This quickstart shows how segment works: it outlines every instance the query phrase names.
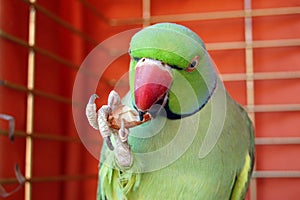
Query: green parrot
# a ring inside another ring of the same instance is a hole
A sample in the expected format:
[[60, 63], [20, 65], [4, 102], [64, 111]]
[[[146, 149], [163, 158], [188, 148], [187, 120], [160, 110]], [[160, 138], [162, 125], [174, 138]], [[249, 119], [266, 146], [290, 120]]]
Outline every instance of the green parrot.
[[131, 58], [129, 75], [130, 85], [130, 92], [123, 98], [122, 103], [138, 113], [139, 120], [143, 121], [147, 113], [151, 116], [151, 120], [131, 128], [129, 134], [122, 123], [124, 139], [105, 137], [109, 142], [103, 145], [100, 161], [98, 192], [97, 199], [122, 200], [185, 199], [222, 200], [229, 199], [233, 200], [245, 199], [253, 169], [254, 157], [254, 133], [252, 124], [245, 110], [231, 98], [217, 74], [214, 64], [207, 51], [203, 42], [196, 33], [181, 25], [170, 23], [159, 23], [142, 29], [131, 38], [129, 53]]

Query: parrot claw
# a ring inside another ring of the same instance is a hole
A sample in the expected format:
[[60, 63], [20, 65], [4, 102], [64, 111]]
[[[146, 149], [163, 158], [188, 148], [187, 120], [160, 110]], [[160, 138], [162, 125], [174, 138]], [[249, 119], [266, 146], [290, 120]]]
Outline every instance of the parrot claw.
[[129, 130], [125, 128], [124, 124], [124, 120], [122, 118], [121, 127], [119, 130], [119, 136], [121, 140], [123, 143], [127, 141], [128, 140]]
[[[119, 95], [116, 91], [112, 90], [108, 97], [108, 105], [104, 105], [96, 112], [96, 106], [95, 102], [96, 98], [100, 98], [95, 94], [91, 95], [91, 96], [86, 107], [86, 115], [89, 123], [94, 129], [99, 130], [102, 137], [110, 150], [114, 152], [116, 160], [120, 167], [127, 168], [131, 166], [133, 161], [131, 152], [130, 147], [127, 141], [129, 134], [129, 130], [125, 126], [124, 118], [123, 120], [122, 118], [120, 130], [118, 131], [115, 129], [110, 127], [108, 120], [108, 116], [118, 107], [121, 105], [121, 100]], [[115, 148], [113, 145], [111, 139], [112, 133], [115, 141]]]
[[97, 115], [96, 108], [95, 99], [100, 97], [97, 96], [99, 95], [93, 94], [90, 98], [86, 107], [86, 115], [89, 123], [94, 129], [99, 130], [97, 119]]
[[91, 96], [89, 100], [90, 105], [91, 104], [94, 104], [95, 103], [95, 99], [99, 98], [100, 97], [96, 94], [95, 94], [91, 95]]
[[121, 126], [118, 132], [118, 135], [115, 135], [116, 146], [115, 153], [116, 160], [120, 167], [124, 168], [128, 168], [132, 165], [133, 159], [129, 144], [128, 143], [129, 129], [125, 128], [125, 123], [123, 118], [121, 121]]
[[111, 136], [112, 130], [109, 126], [108, 122], [107, 121], [108, 116], [111, 112], [111, 108], [107, 105], [103, 105], [98, 111], [98, 124], [100, 132], [103, 138], [108, 137], [106, 136]]
[[108, 120], [107, 122], [108, 116], [112, 110], [108, 105], [103, 105], [98, 111], [98, 124], [101, 136], [103, 137], [109, 149], [112, 151], [114, 150], [114, 147], [112, 143], [110, 138], [111, 134], [115, 132], [115, 130], [109, 127]]
[[126, 141], [122, 141], [121, 137], [117, 136], [115, 136], [116, 145], [115, 152], [115, 157], [118, 164], [121, 168], [128, 168], [132, 166], [133, 160], [132, 152], [131, 152], [129, 144], [127, 143], [127, 139], [126, 137]]
[[121, 100], [119, 95], [116, 91], [112, 90], [109, 95], [108, 98], [108, 106], [113, 110], [115, 110], [116, 107], [120, 105], [121, 105]]
[[97, 94], [93, 94], [89, 99], [88, 103], [86, 107], [86, 115], [89, 123], [94, 129], [99, 130], [103, 138], [105, 138], [106, 143], [110, 150], [112, 150], [114, 149], [111, 141], [110, 138], [112, 131], [108, 124], [107, 119], [108, 115], [110, 114], [112, 110], [110, 106], [106, 105], [103, 105], [96, 113], [96, 106], [95, 102], [96, 98], [100, 98], [99, 97]]
[[109, 149], [112, 151], [114, 150], [114, 148], [111, 141], [110, 136], [108, 136], [104, 138], [105, 141]]

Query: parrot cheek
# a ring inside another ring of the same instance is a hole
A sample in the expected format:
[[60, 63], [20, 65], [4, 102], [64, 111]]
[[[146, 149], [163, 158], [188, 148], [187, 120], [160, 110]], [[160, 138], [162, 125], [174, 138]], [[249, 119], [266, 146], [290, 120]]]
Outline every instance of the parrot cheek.
[[139, 112], [143, 112], [144, 113], [148, 111], [155, 103], [164, 97], [168, 90], [171, 84], [173, 79], [171, 69], [170, 67], [164, 64], [159, 61], [148, 59], [143, 58], [137, 63], [135, 75], [134, 86], [134, 91], [135, 103], [137, 108]]

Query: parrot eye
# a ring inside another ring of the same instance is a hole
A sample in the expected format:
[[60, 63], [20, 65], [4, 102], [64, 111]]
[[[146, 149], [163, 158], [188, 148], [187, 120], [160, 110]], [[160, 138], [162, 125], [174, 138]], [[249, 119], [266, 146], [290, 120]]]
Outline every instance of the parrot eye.
[[199, 56], [195, 56], [189, 64], [187, 68], [186, 69], [187, 72], [191, 72], [195, 70], [199, 62]]

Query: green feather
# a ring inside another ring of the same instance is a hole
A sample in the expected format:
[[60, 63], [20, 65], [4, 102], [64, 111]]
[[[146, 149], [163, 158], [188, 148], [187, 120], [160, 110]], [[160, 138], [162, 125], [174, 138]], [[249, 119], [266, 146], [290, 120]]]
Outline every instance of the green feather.
[[[130, 53], [132, 57], [139, 58], [146, 57], [164, 61], [170, 65], [173, 65], [183, 69], [187, 67], [189, 63], [194, 57], [196, 52], [200, 55], [206, 52], [202, 50], [205, 49], [204, 45], [202, 41], [195, 33], [183, 26], [171, 24], [172, 23], [161, 23], [148, 27], [137, 33], [133, 37], [130, 44]], [[174, 41], [174, 39], [180, 41], [180, 45]]]
[[[130, 86], [131, 92], [133, 95], [134, 87], [134, 78], [135, 74], [136, 58], [141, 58], [145, 57], [161, 61], [182, 70], [173, 70], [174, 81], [170, 90], [168, 107], [173, 114], [185, 116], [192, 114], [202, 108], [209, 98], [215, 88], [217, 78], [214, 65], [208, 54], [202, 41], [195, 33], [183, 26], [169, 23], [161, 23], [146, 28], [134, 35], [130, 44], [130, 54], [132, 58], [130, 66]], [[199, 62], [196, 68], [193, 72], [188, 72], [185, 70], [191, 63], [196, 56], [199, 57]], [[194, 98], [190, 96], [194, 94]], [[188, 96], [191, 98], [184, 98]]]
[[[133, 37], [130, 48], [131, 59], [130, 68], [130, 80], [131, 90], [122, 101], [133, 109], [133, 84], [135, 73], [136, 58], [146, 57], [162, 61], [177, 68], [172, 69], [174, 80], [169, 92], [168, 107], [170, 111], [185, 117], [177, 120], [170, 119], [160, 115], [143, 125], [130, 129], [129, 143], [134, 157], [133, 166], [129, 169], [122, 169], [116, 164], [113, 153], [104, 145], [101, 156], [101, 163], [99, 175], [98, 199], [126, 199], [130, 200], [175, 199], [203, 199], [207, 200], [226, 199], [244, 199], [247, 191], [253, 167], [254, 157], [254, 134], [252, 124], [245, 110], [234, 101], [227, 93], [221, 81], [217, 76], [213, 62], [206, 51], [202, 41], [196, 34], [183, 26], [167, 23], [163, 23], [145, 28]], [[185, 70], [195, 55], [201, 57], [196, 71], [189, 72]]]
[[[167, 119], [162, 130], [155, 135], [152, 133], [155, 129], [154, 125], [150, 123], [143, 127], [143, 132], [138, 131], [140, 127], [132, 129], [129, 141], [136, 158], [134, 162], [136, 170], [132, 169], [121, 173], [127, 174], [127, 180], [132, 181], [128, 190], [124, 191], [115, 182], [121, 181], [118, 175], [121, 170], [117, 168], [113, 169], [109, 168], [114, 175], [105, 175], [105, 168], [101, 168], [104, 174], [100, 174], [100, 177], [108, 179], [102, 188], [102, 192], [106, 195], [107, 199], [142, 199], [140, 200], [152, 199], [244, 199], [247, 189], [252, 169], [252, 160], [250, 160], [250, 165], [245, 166], [246, 158], [249, 154], [253, 155], [253, 134], [250, 121], [245, 111], [243, 110], [227, 95], [226, 99], [228, 112], [226, 114], [226, 118], [221, 135], [213, 149], [208, 155], [201, 159], [199, 157], [199, 151], [210, 123], [214, 123], [214, 120], [210, 118], [212, 105], [210, 101], [201, 111], [189, 117], [184, 118], [180, 120], [171, 120]], [[158, 157], [147, 160], [140, 155], [159, 150], [164, 147], [174, 139], [174, 137], [178, 137], [181, 142], [171, 147], [162, 153]], [[163, 163], [171, 157], [173, 161], [169, 166], [167, 161], [163, 169], [141, 173], [140, 168], [159, 167], [153, 165], [158, 162]], [[173, 154], [181, 147], [186, 147], [185, 144], [190, 144], [177, 159]], [[245, 177], [239, 179], [248, 181], [241, 184], [236, 180], [240, 174]], [[182, 132], [177, 133], [179, 127], [183, 128]], [[109, 182], [111, 176], [114, 180], [114, 183]], [[138, 180], [131, 175], [139, 176]], [[145, 134], [153, 135], [147, 138]], [[192, 132], [197, 131], [195, 136]], [[239, 123], [243, 121], [248, 123]], [[138, 138], [138, 136], [146, 138]]]

